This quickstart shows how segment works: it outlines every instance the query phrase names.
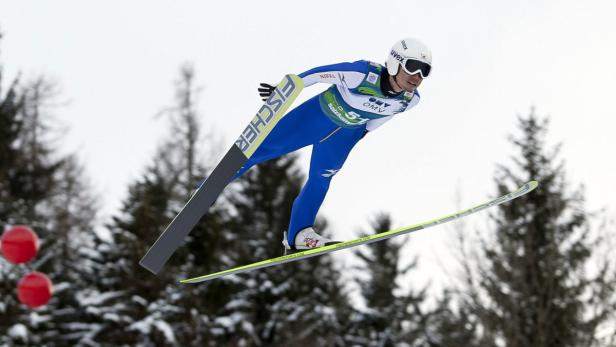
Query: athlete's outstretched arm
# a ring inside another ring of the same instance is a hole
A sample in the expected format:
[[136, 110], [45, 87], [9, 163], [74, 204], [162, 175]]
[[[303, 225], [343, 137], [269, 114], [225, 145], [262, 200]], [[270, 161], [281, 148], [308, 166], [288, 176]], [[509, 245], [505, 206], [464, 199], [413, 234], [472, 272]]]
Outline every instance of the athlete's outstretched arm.
[[316, 83], [326, 83], [339, 85], [345, 82], [349, 88], [357, 87], [363, 80], [368, 72], [368, 62], [364, 61], [357, 61], [352, 63], [348, 62], [341, 63], [317, 67], [304, 72], [297, 75], [303, 80], [305, 88]]
[[[316, 83], [324, 83], [340, 85], [344, 83], [350, 88], [356, 87], [361, 83], [368, 71], [367, 62], [365, 61], [357, 61], [352, 63], [348, 62], [322, 66], [313, 68], [298, 75], [303, 81], [305, 88]], [[275, 86], [265, 83], [260, 83], [258, 90], [260, 97], [265, 101], [271, 94], [275, 88]]]

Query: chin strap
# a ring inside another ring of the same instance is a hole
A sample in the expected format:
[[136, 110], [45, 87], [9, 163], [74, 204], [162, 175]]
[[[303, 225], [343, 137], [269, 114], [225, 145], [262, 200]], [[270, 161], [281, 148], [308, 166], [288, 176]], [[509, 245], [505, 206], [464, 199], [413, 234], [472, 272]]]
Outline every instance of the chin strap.
[[[391, 85], [389, 78], [392, 75], [390, 75], [385, 68], [381, 76], [381, 89], [383, 93], [384, 94], [390, 96], [396, 96], [405, 91], [397, 92], [393, 89], [392, 83]], [[399, 88], [399, 85], [397, 81], [393, 75], [393, 83], [395, 83]]]
[[396, 78], [397, 78], [397, 75], [393, 76], [393, 81], [394, 81], [396, 86], [400, 89], [401, 89], [401, 91], [397, 93], [400, 93], [404, 91], [403, 88], [401, 88], [399, 83]]

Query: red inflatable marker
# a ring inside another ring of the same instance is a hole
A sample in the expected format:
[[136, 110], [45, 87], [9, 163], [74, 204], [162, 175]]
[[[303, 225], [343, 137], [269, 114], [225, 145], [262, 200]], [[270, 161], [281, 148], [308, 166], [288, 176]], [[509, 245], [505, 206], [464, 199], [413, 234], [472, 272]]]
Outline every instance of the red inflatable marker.
[[48, 303], [52, 295], [53, 290], [52, 283], [48, 277], [44, 274], [39, 272], [31, 272], [23, 277], [19, 282], [17, 288], [18, 297], [20, 302], [32, 308], [36, 308], [44, 305]]
[[34, 231], [26, 226], [18, 225], [11, 228], [4, 233], [1, 239], [0, 249], [5, 258], [10, 262], [14, 264], [18, 264], [25, 263], [31, 260], [37, 253], [39, 246], [38, 238]]

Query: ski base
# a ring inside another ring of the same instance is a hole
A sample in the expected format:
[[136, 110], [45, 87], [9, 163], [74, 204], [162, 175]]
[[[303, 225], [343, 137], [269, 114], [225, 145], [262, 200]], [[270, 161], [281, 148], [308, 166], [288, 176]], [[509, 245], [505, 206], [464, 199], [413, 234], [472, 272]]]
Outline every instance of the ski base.
[[517, 198], [526, 194], [535, 189], [538, 185], [538, 181], [530, 181], [515, 191], [465, 210], [450, 215], [426, 222], [415, 225], [367, 236], [353, 240], [291, 254], [258, 262], [222, 271], [197, 277], [181, 280], [180, 283], [197, 283], [211, 280], [232, 274], [236, 274], [299, 260], [329, 253], [348, 248], [380, 241], [452, 221], [469, 215], [491, 207], [499, 205]]

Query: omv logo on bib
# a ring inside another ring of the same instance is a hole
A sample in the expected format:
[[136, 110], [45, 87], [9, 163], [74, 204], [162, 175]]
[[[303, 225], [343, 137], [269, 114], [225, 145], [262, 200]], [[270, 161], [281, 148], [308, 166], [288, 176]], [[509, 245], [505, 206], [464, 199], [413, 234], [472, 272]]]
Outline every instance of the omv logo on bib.
[[373, 97], [370, 97], [368, 101], [364, 102], [363, 105], [364, 106], [370, 109], [379, 113], [382, 113], [386, 111], [389, 106], [391, 106], [391, 104], [385, 102], [377, 99]]

